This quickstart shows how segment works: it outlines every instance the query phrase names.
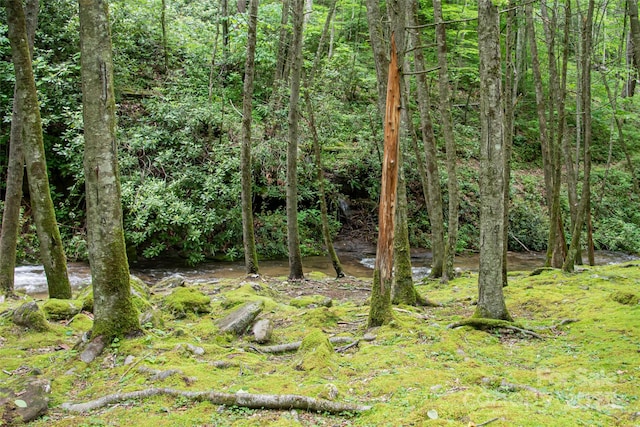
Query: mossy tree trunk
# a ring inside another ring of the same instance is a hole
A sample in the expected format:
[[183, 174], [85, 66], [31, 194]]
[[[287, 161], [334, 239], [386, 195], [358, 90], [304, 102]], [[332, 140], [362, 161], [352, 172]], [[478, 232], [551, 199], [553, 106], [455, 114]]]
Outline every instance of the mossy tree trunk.
[[[431, 229], [432, 266], [430, 277], [439, 278], [443, 276], [445, 247], [442, 192], [440, 185], [440, 176], [437, 155], [436, 142], [430, 110], [431, 105], [429, 84], [426, 69], [424, 56], [421, 48], [415, 48], [414, 53], [414, 60], [417, 83], [416, 87], [422, 139], [425, 152], [427, 181], [428, 189], [425, 193], [427, 208]], [[413, 44], [417, 47], [423, 46], [419, 31], [412, 32], [414, 40]], [[414, 10], [413, 22], [416, 20], [415, 15], [418, 11], [416, 6]]]
[[113, 68], [108, 9], [108, 2], [104, 0], [80, 0], [79, 5], [84, 131], [85, 149], [84, 158], [87, 216], [88, 248], [94, 298], [94, 318], [93, 337], [103, 336], [109, 339], [138, 332], [140, 328], [137, 311], [132, 302], [129, 271], [123, 229], [120, 183], [117, 156], [115, 102], [113, 87]]
[[[14, 95], [8, 158], [5, 201], [0, 236], [0, 295], [12, 295], [14, 290], [14, 281], [17, 243], [20, 224], [20, 211], [22, 196], [22, 190], [24, 174], [24, 157], [22, 147], [22, 122], [21, 113], [17, 108], [17, 90], [14, 86]], [[33, 47], [39, 9], [39, 0], [27, 0], [24, 10], [28, 40], [31, 57], [33, 54]]]
[[442, 5], [440, 0], [433, 0], [434, 18], [436, 22], [436, 35], [439, 72], [439, 105], [443, 138], [445, 139], [448, 198], [448, 216], [447, 239], [444, 250], [444, 263], [441, 281], [445, 283], [454, 277], [454, 262], [457, 244], [459, 217], [459, 203], [457, 169], [456, 163], [457, 159], [457, 149], [453, 129], [452, 108], [450, 92], [450, 84], [447, 61], [447, 54], [446, 31], [442, 13]]
[[573, 225], [571, 240], [567, 256], [562, 267], [563, 271], [572, 272], [580, 250], [581, 232], [586, 220], [589, 216], [590, 204], [590, 181], [591, 159], [590, 149], [592, 136], [591, 121], [591, 59], [592, 31], [594, 4], [593, 0], [589, 0], [586, 15], [582, 21], [583, 27], [581, 72], [581, 79], [580, 84], [582, 91], [582, 111], [584, 112], [583, 127], [583, 161], [584, 167], [582, 192], [576, 215], [576, 219]]
[[417, 305], [417, 294], [413, 282], [408, 228], [406, 183], [402, 158], [402, 148], [399, 151], [399, 159], [400, 167], [398, 179], [395, 225], [396, 230], [394, 242], [394, 261], [395, 272], [391, 296], [392, 304]]
[[249, 7], [249, 22], [247, 46], [247, 53], [245, 65], [244, 90], [243, 97], [242, 139], [241, 162], [241, 175], [242, 187], [241, 196], [245, 269], [246, 274], [259, 274], [259, 269], [254, 230], [254, 224], [252, 200], [252, 171], [251, 146], [252, 106], [255, 69], [256, 36], [257, 28], [258, 0], [250, 0]]
[[481, 126], [480, 161], [480, 260], [478, 284], [479, 290], [478, 302], [474, 317], [510, 320], [510, 316], [506, 308], [503, 292], [502, 266], [503, 260], [504, 194], [504, 160], [503, 137], [504, 124], [501, 97], [501, 74], [499, 16], [497, 7], [492, 0], [480, 0], [478, 4], [478, 44], [480, 64], [480, 118]]
[[391, 296], [393, 261], [395, 215], [399, 159], [400, 112], [401, 105], [400, 96], [400, 75], [394, 33], [391, 37], [391, 59], [389, 66], [384, 134], [385, 138], [379, 214], [379, 231], [376, 258], [373, 279], [371, 301], [368, 323], [369, 327], [379, 326], [386, 323], [392, 318], [391, 307]]
[[15, 108], [19, 113], [14, 117], [18, 119], [17, 127], [21, 130], [24, 158], [26, 163], [31, 203], [40, 246], [40, 255], [46, 273], [49, 295], [52, 298], [66, 299], [71, 297], [71, 288], [67, 273], [66, 258], [57, 223], [49, 186], [42, 131], [42, 126], [36, 88], [31, 61], [31, 53], [24, 9], [20, 0], [7, 0], [6, 5], [7, 17], [15, 74]]
[[299, 116], [298, 110], [303, 59], [302, 53], [304, 17], [304, 0], [293, 0], [293, 8], [292, 12], [293, 22], [293, 40], [290, 53], [291, 73], [289, 109], [288, 119], [289, 131], [289, 139], [287, 149], [287, 172], [286, 197], [287, 231], [289, 258], [289, 278], [293, 280], [299, 280], [304, 278], [300, 245], [298, 220], [297, 183], [297, 162], [299, 130], [298, 132]]

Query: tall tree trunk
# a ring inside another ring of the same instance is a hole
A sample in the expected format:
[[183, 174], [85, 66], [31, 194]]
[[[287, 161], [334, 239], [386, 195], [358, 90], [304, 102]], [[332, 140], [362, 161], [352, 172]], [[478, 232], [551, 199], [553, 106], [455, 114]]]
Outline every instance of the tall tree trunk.
[[28, 40], [25, 16], [21, 0], [7, 0], [6, 6], [10, 40], [16, 79], [16, 110], [20, 112], [18, 116], [23, 121], [16, 126], [22, 129], [23, 151], [27, 168], [30, 196], [40, 247], [41, 260], [45, 270], [50, 298], [71, 298], [71, 288], [67, 273], [66, 259], [57, 223], [49, 186], [43, 140], [42, 127], [36, 88], [31, 61], [31, 53]]
[[406, 181], [404, 175], [404, 167], [402, 149], [402, 144], [400, 144], [398, 159], [400, 165], [398, 175], [395, 224], [394, 243], [394, 265], [395, 271], [392, 288], [391, 299], [393, 304], [402, 304], [415, 306], [418, 302], [417, 293], [413, 282], [408, 228], [407, 207], [407, 200]]
[[480, 63], [480, 114], [481, 130], [480, 153], [480, 261], [478, 282], [479, 296], [474, 317], [511, 320], [504, 301], [502, 272], [503, 252], [504, 204], [504, 163], [503, 134], [504, 124], [501, 97], [501, 75], [499, 17], [497, 6], [490, 0], [478, 0], [478, 44]]
[[[630, 37], [632, 41], [633, 52], [634, 60], [633, 62], [636, 67], [636, 71], [635, 76], [637, 76], [640, 69], [640, 22], [638, 16], [638, 4], [637, 0], [626, 0], [627, 8], [627, 12], [629, 16], [630, 26]], [[633, 94], [631, 92], [631, 97]]]
[[337, 278], [341, 278], [345, 276], [341, 263], [334, 246], [329, 225], [327, 201], [326, 202], [325, 180], [323, 168], [320, 143], [315, 123], [314, 112], [311, 101], [311, 95], [315, 86], [315, 76], [319, 68], [320, 62], [337, 2], [337, 0], [333, 0], [328, 12], [323, 31], [318, 46], [312, 67], [307, 77], [306, 85], [308, 90], [305, 95], [307, 113], [312, 137], [316, 171], [316, 178], [320, 207], [323, 238]]
[[503, 100], [504, 106], [505, 133], [504, 138], [504, 178], [505, 182], [503, 196], [504, 209], [503, 218], [503, 254], [502, 277], [503, 287], [508, 285], [508, 280], [507, 276], [508, 268], [508, 246], [511, 170], [510, 160], [511, 162], [512, 145], [514, 130], [515, 110], [517, 98], [516, 74], [514, 57], [515, 53], [517, 18], [517, 8], [514, 1], [510, 0], [506, 21], [505, 56], [505, 71]]
[[162, 7], [161, 14], [161, 19], [162, 41], [163, 50], [164, 64], [164, 72], [167, 73], [169, 68], [168, 61], [168, 44], [167, 40], [166, 17], [166, 0], [162, 0], [161, 7]]
[[582, 191], [579, 205], [577, 211], [576, 220], [572, 231], [571, 242], [567, 256], [562, 267], [564, 271], [570, 272], [573, 271], [580, 245], [581, 232], [590, 211], [590, 181], [591, 159], [590, 149], [592, 136], [591, 121], [591, 66], [592, 32], [594, 0], [589, 0], [587, 14], [583, 22], [582, 56], [582, 60], [580, 65], [582, 73], [582, 79], [580, 83], [582, 91], [582, 110], [584, 114], [583, 122], [584, 128], [583, 136], [584, 140], [583, 155], [584, 167]]
[[380, 10], [380, 3], [376, 0], [366, 0], [367, 18], [370, 38], [370, 42], [373, 52], [376, 71], [378, 95], [378, 108], [381, 118], [384, 118], [385, 110], [385, 101], [387, 93], [386, 85], [388, 80], [389, 57], [383, 42], [385, 39], [385, 28], [382, 24], [382, 14]]
[[287, 230], [289, 258], [289, 278], [293, 280], [299, 280], [304, 278], [300, 245], [298, 221], [297, 182], [297, 157], [299, 132], [298, 131], [299, 118], [298, 109], [303, 58], [302, 57], [304, 0], [293, 0], [293, 40], [291, 48], [291, 79], [288, 124], [289, 122], [289, 138], [287, 152], [287, 181], [286, 196]]
[[103, 336], [107, 339], [123, 336], [138, 332], [140, 328], [137, 311], [133, 305], [130, 288], [130, 279], [123, 228], [120, 183], [117, 156], [115, 102], [113, 87], [113, 72], [112, 51], [109, 25], [108, 4], [107, 0], [79, 0], [81, 55], [81, 70], [83, 101], [84, 135], [85, 142], [84, 167], [86, 194], [88, 248], [94, 299], [94, 314], [93, 337]]
[[441, 0], [433, 0], [434, 18], [436, 25], [436, 37], [438, 49], [439, 81], [439, 103], [443, 138], [445, 139], [448, 195], [448, 225], [447, 242], [444, 249], [444, 265], [442, 277], [442, 282], [445, 283], [454, 278], [454, 264], [457, 242], [459, 215], [459, 203], [457, 169], [456, 163], [457, 151], [453, 129], [452, 106], [449, 86], [450, 82], [447, 61], [446, 29], [443, 18]]
[[391, 307], [391, 296], [394, 244], [395, 209], [396, 204], [399, 158], [399, 146], [401, 97], [400, 76], [397, 51], [393, 32], [391, 38], [391, 57], [388, 74], [384, 137], [384, 156], [382, 168], [382, 176], [379, 215], [379, 232], [372, 288], [371, 302], [368, 323], [368, 327], [379, 326], [386, 323], [392, 318]]
[[[414, 62], [417, 75], [417, 90], [418, 106], [420, 114], [421, 133], [426, 157], [426, 164], [427, 180], [429, 188], [428, 193], [427, 208], [431, 226], [432, 266], [430, 277], [435, 278], [443, 277], [445, 247], [442, 193], [440, 185], [440, 177], [438, 165], [436, 142], [430, 112], [430, 96], [425, 64], [419, 32], [413, 31], [412, 35], [414, 39]], [[417, 5], [413, 8], [414, 14], [413, 24], [415, 24], [415, 16], [417, 9]]]
[[242, 147], [241, 154], [241, 196], [245, 269], [246, 274], [259, 274], [259, 269], [255, 239], [252, 200], [252, 173], [251, 144], [252, 108], [255, 67], [256, 35], [257, 31], [258, 0], [250, 0], [249, 4], [247, 53], [245, 65], [245, 73], [243, 91]]
[[[273, 115], [281, 108], [282, 100], [281, 88], [282, 88], [286, 79], [286, 72], [285, 72], [287, 60], [288, 47], [291, 42], [290, 32], [287, 26], [290, 14], [291, 0], [282, 0], [282, 4], [281, 19], [276, 59], [270, 102], [270, 110]], [[274, 135], [279, 127], [277, 118], [272, 118], [273, 123], [269, 124], [268, 128], [265, 133]]]
[[[22, 147], [22, 122], [21, 113], [17, 108], [17, 87], [14, 87], [14, 95], [8, 158], [5, 201], [0, 236], [0, 295], [13, 295], [17, 245], [20, 223], [20, 210], [22, 198], [22, 190], [24, 174], [24, 157]], [[39, 8], [39, 0], [27, 0], [24, 11], [26, 23], [27, 35], [31, 58], [33, 55], [34, 40]]]

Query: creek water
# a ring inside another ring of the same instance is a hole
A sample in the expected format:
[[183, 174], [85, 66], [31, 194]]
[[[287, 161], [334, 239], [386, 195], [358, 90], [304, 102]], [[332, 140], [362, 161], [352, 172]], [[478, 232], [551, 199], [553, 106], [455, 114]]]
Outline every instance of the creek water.
[[[217, 279], [241, 277], [245, 274], [243, 261], [218, 261], [208, 262], [191, 267], [175, 260], [157, 260], [131, 263], [130, 272], [148, 283], [154, 283], [166, 277], [177, 274], [192, 282], [209, 282]], [[336, 242], [336, 248], [346, 274], [357, 277], [372, 277], [375, 260], [375, 247], [366, 243]], [[15, 288], [34, 296], [47, 297], [47, 285], [43, 267], [39, 265], [24, 265], [16, 268], [15, 275]], [[543, 265], [545, 254], [536, 252], [509, 252], [508, 257], [508, 267], [510, 271], [532, 270]], [[70, 279], [74, 292], [88, 285], [91, 279], [90, 269], [88, 263], [69, 263], [68, 268]], [[429, 274], [432, 257], [430, 252], [423, 250], [413, 250], [412, 255], [412, 264], [414, 279], [421, 279]], [[334, 274], [330, 259], [325, 256], [311, 256], [303, 259], [303, 267], [305, 274], [315, 270], [330, 275]], [[288, 260], [266, 260], [260, 262], [260, 270], [262, 274], [273, 277], [288, 276]], [[596, 265], [619, 263], [639, 259], [640, 257], [618, 252], [596, 251]], [[479, 254], [472, 253], [456, 256], [455, 267], [463, 271], [478, 271]]]

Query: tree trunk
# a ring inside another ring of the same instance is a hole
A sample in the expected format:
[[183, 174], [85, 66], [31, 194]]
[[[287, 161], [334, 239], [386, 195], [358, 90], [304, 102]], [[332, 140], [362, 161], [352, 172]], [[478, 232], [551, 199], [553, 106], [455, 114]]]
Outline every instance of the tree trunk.
[[580, 239], [583, 226], [590, 213], [590, 181], [591, 159], [590, 148], [592, 136], [591, 121], [591, 68], [592, 30], [594, 3], [594, 0], [589, 0], [587, 14], [583, 22], [582, 59], [580, 65], [582, 73], [582, 79], [580, 83], [582, 91], [582, 110], [584, 114], [583, 122], [584, 128], [583, 136], [584, 140], [583, 154], [584, 168], [582, 191], [580, 202], [577, 210], [575, 223], [573, 226], [571, 242], [567, 256], [562, 267], [564, 271], [572, 272], [580, 249]]
[[291, 79], [289, 109], [288, 121], [289, 125], [289, 138], [287, 152], [287, 181], [286, 196], [287, 230], [289, 258], [289, 278], [293, 280], [299, 280], [304, 278], [300, 246], [298, 222], [297, 181], [297, 162], [298, 140], [299, 135], [298, 128], [299, 119], [298, 108], [303, 57], [302, 59], [304, 0], [293, 0], [293, 40], [291, 48]]
[[16, 77], [15, 89], [18, 126], [22, 133], [23, 151], [26, 163], [31, 203], [40, 244], [40, 254], [47, 279], [49, 298], [71, 298], [71, 288], [67, 273], [66, 259], [57, 223], [49, 186], [43, 140], [41, 119], [31, 61], [31, 54], [25, 16], [21, 0], [7, 0], [6, 6], [10, 40]]
[[251, 147], [252, 108], [255, 67], [256, 36], [257, 28], [258, 0], [250, 0], [249, 6], [247, 51], [243, 92], [242, 146], [241, 157], [241, 196], [245, 269], [246, 274], [259, 274], [259, 267], [255, 239], [252, 200], [252, 170]]
[[[270, 110], [272, 115], [281, 108], [281, 88], [284, 84], [285, 76], [286, 61], [288, 49], [287, 48], [291, 42], [290, 37], [290, 32], [287, 26], [290, 12], [291, 0], [283, 0], [282, 5], [280, 29], [278, 43], [275, 68], [270, 103]], [[269, 124], [270, 129], [265, 130], [269, 134], [274, 134], [278, 128], [277, 119], [273, 117], [273, 123]]]
[[322, 160], [320, 143], [315, 123], [315, 119], [311, 99], [315, 84], [315, 74], [317, 73], [322, 55], [337, 2], [337, 0], [333, 0], [328, 13], [318, 46], [312, 67], [307, 77], [306, 85], [308, 89], [305, 96], [307, 112], [310, 130], [312, 135], [313, 147], [316, 171], [316, 178], [320, 208], [323, 238], [337, 278], [341, 278], [345, 276], [340, 260], [335, 250], [329, 225], [327, 201], [326, 202], [325, 181]]
[[379, 215], [379, 232], [372, 288], [371, 302], [368, 323], [369, 327], [379, 326], [386, 323], [392, 318], [391, 305], [391, 296], [393, 261], [394, 234], [399, 158], [400, 115], [401, 103], [400, 75], [394, 33], [391, 37], [391, 59], [389, 65], [384, 136], [384, 156], [382, 168], [382, 176]]
[[[432, 266], [430, 277], [438, 278], [443, 276], [445, 248], [442, 193], [440, 185], [440, 177], [438, 165], [436, 142], [430, 112], [430, 103], [429, 86], [427, 78], [421, 39], [419, 32], [415, 31], [411, 33], [414, 39], [414, 62], [417, 75], [417, 94], [422, 138], [426, 159], [426, 167], [428, 190], [427, 208], [431, 226]], [[413, 9], [414, 13], [413, 26], [415, 26], [415, 15], [417, 11], [417, 4]]]
[[[627, 0], [627, 12], [629, 16], [630, 26], [630, 37], [632, 41], [633, 52], [634, 60], [633, 62], [636, 67], [636, 73], [634, 73], [634, 77], [638, 75], [640, 64], [640, 22], [638, 18], [638, 5], [637, 0]], [[631, 97], [633, 94], [631, 92]]]
[[481, 130], [480, 153], [480, 261], [478, 282], [479, 292], [478, 302], [474, 317], [511, 320], [504, 301], [502, 275], [504, 211], [504, 163], [503, 134], [504, 124], [501, 97], [501, 75], [499, 17], [498, 10], [492, 0], [479, 0], [478, 5], [478, 44], [480, 64], [480, 114]]
[[162, 0], [161, 20], [162, 40], [163, 51], [164, 63], [164, 70], [165, 74], [167, 73], [169, 68], [168, 63], [168, 44], [167, 40], [166, 21], [166, 0]]
[[447, 174], [448, 178], [447, 183], [449, 200], [448, 205], [448, 229], [447, 242], [444, 248], [444, 262], [442, 282], [445, 283], [454, 278], [454, 264], [457, 242], [459, 215], [459, 203], [457, 169], [456, 163], [457, 151], [453, 127], [453, 122], [451, 113], [452, 109], [450, 93], [450, 83], [448, 71], [447, 58], [446, 30], [443, 18], [441, 0], [433, 0], [434, 18], [436, 24], [436, 37], [438, 49], [439, 81], [439, 104], [443, 137], [445, 141]]
[[[22, 198], [22, 190], [24, 174], [24, 157], [22, 147], [22, 129], [20, 125], [23, 121], [17, 108], [17, 92], [14, 86], [14, 95], [7, 172], [5, 201], [0, 236], [0, 295], [12, 295], [14, 290], [14, 281], [17, 243], [20, 226], [20, 210]], [[33, 47], [39, 9], [39, 0], [27, 0], [24, 11], [26, 23], [27, 35], [31, 58], [33, 55]]]
[[117, 156], [115, 102], [113, 87], [113, 65], [108, 13], [108, 2], [104, 0], [79, 0], [81, 55], [81, 68], [85, 148], [84, 159], [85, 184], [86, 190], [88, 248], [94, 299], [94, 314], [93, 337], [103, 336], [108, 339], [138, 332], [140, 328], [137, 311], [133, 305], [130, 290], [130, 278], [123, 229], [120, 183]]
[[389, 60], [386, 49], [382, 40], [386, 40], [385, 33], [385, 29], [382, 24], [382, 15], [380, 11], [380, 3], [376, 0], [366, 0], [367, 17], [370, 39], [370, 43], [373, 51], [374, 61], [376, 69], [378, 96], [378, 109], [381, 117], [384, 118], [385, 106], [385, 100], [387, 93], [386, 85], [388, 80], [388, 74]]

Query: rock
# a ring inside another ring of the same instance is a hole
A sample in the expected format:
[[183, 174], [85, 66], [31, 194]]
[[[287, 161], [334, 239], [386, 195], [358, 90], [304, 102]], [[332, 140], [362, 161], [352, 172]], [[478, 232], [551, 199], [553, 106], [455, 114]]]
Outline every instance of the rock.
[[222, 333], [232, 333], [236, 335], [241, 335], [247, 329], [262, 310], [263, 305], [262, 301], [256, 301], [254, 302], [246, 303], [216, 323]]
[[98, 336], [90, 342], [87, 345], [82, 353], [81, 352], [80, 358], [83, 362], [87, 363], [91, 363], [103, 350], [106, 344], [103, 336]]
[[320, 295], [308, 295], [306, 296], [302, 296], [292, 299], [289, 303], [289, 305], [300, 308], [324, 307], [332, 307], [332, 299], [328, 297]]
[[195, 313], [197, 314], [210, 312], [210, 297], [205, 295], [196, 289], [180, 287], [175, 289], [172, 293], [165, 298], [164, 307], [176, 318], [184, 318], [189, 313]]
[[32, 376], [27, 376], [18, 379], [0, 388], [0, 420], [8, 425], [15, 425], [19, 423], [27, 423], [45, 414], [48, 409], [49, 397], [51, 390], [51, 384], [48, 379]]
[[160, 329], [164, 326], [164, 322], [163, 313], [159, 310], [151, 309], [141, 314], [139, 319], [141, 324], [143, 328], [153, 328]]
[[205, 354], [205, 350], [202, 347], [196, 346], [193, 345], [188, 343], [187, 345], [186, 343], [186, 349], [190, 352], [195, 355], [200, 356]]
[[267, 319], [262, 319], [255, 323], [252, 330], [254, 337], [254, 341], [263, 344], [268, 342], [271, 338], [273, 327], [271, 320]]
[[131, 365], [135, 360], [135, 356], [131, 355], [128, 355], [125, 359], [123, 363], [125, 367], [126, 366]]
[[174, 289], [178, 287], [185, 287], [185, 278], [179, 274], [175, 274], [162, 279], [153, 286], [154, 289], [162, 290], [161, 289], [165, 290]]
[[43, 304], [43, 309], [48, 319], [53, 321], [68, 320], [72, 318], [81, 311], [83, 307], [83, 302], [76, 300], [51, 298]]
[[49, 329], [49, 325], [47, 321], [44, 313], [39, 307], [36, 302], [27, 302], [16, 309], [13, 314], [13, 322], [18, 325], [37, 331], [45, 331]]

